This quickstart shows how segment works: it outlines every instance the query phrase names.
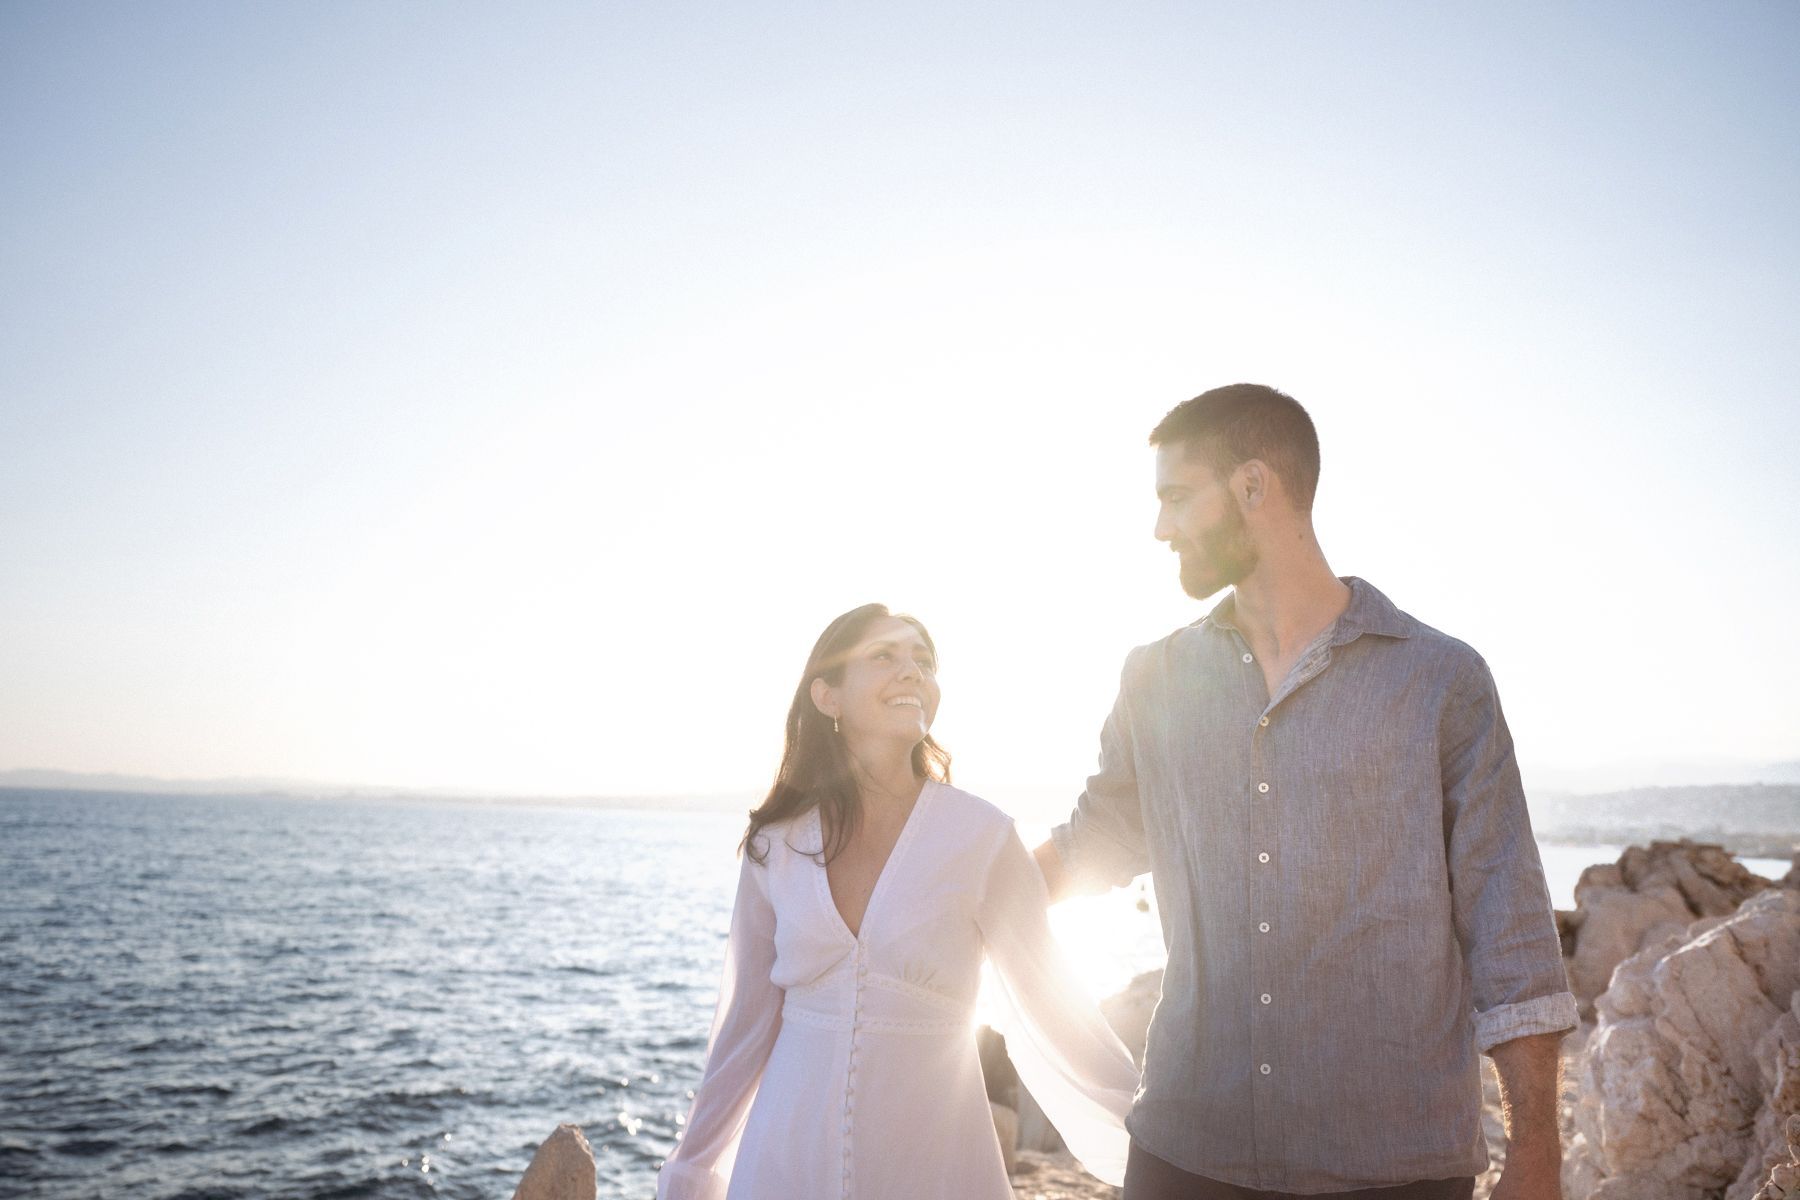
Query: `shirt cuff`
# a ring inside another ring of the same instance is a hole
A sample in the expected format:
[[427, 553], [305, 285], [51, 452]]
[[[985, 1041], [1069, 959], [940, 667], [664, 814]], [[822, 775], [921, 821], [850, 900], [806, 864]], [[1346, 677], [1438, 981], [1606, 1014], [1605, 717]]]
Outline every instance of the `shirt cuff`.
[[1579, 1014], [1576, 1000], [1572, 993], [1565, 991], [1520, 1002], [1500, 1005], [1475, 1015], [1476, 1038], [1479, 1050], [1485, 1054], [1497, 1046], [1520, 1037], [1570, 1031], [1579, 1025]]
[[666, 1161], [658, 1173], [656, 1192], [657, 1200], [724, 1200], [729, 1182], [713, 1170], [677, 1161]]

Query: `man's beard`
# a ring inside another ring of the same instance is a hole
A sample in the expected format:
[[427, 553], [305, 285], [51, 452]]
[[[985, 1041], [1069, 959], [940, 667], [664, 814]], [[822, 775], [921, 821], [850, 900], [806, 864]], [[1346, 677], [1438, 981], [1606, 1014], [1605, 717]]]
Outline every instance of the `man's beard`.
[[1176, 542], [1180, 560], [1180, 580], [1184, 591], [1194, 599], [1203, 600], [1224, 588], [1238, 583], [1252, 572], [1259, 563], [1260, 556], [1249, 536], [1243, 514], [1232, 505], [1223, 518], [1201, 534], [1197, 542]]

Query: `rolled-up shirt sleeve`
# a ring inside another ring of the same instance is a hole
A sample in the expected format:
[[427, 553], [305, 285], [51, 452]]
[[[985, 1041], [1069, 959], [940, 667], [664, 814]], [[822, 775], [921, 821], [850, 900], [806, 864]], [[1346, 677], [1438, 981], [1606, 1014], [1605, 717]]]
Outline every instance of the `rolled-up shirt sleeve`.
[[1455, 929], [1471, 975], [1476, 1042], [1482, 1052], [1519, 1037], [1570, 1030], [1578, 1023], [1578, 1006], [1568, 984], [1553, 912], [1530, 822], [1512, 741], [1491, 674], [1484, 662], [1470, 651], [1470, 661], [1458, 673], [1443, 714], [1440, 732], [1446, 835]]
[[1096, 892], [1125, 885], [1150, 869], [1134, 752], [1131, 708], [1134, 668], [1143, 648], [1127, 657], [1116, 702], [1102, 727], [1098, 769], [1089, 779], [1068, 821], [1052, 830], [1052, 839], [1073, 892]]

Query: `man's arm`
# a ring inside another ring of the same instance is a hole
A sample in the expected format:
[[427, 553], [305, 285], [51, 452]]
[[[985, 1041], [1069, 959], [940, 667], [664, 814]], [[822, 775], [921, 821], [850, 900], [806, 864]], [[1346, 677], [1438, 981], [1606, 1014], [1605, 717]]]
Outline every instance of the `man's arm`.
[[1502, 1176], [1492, 1192], [1492, 1200], [1561, 1200], [1561, 1151], [1558, 1116], [1560, 1073], [1560, 1032], [1521, 1037], [1492, 1047], [1490, 1053], [1499, 1076], [1503, 1119], [1508, 1141]]
[[1125, 885], [1150, 869], [1136, 769], [1131, 709], [1131, 683], [1139, 650], [1127, 657], [1116, 702], [1102, 727], [1098, 768], [1090, 778], [1068, 821], [1052, 830], [1052, 838], [1033, 852], [1052, 902], [1080, 892], [1096, 892]]
[[1569, 987], [1558, 935], [1510, 737], [1491, 676], [1485, 664], [1473, 656], [1462, 668], [1442, 715], [1440, 745], [1448, 858], [1455, 929], [1471, 975], [1477, 1048], [1490, 1055], [1501, 1044], [1542, 1034], [1561, 1034], [1578, 1024], [1577, 1006]]

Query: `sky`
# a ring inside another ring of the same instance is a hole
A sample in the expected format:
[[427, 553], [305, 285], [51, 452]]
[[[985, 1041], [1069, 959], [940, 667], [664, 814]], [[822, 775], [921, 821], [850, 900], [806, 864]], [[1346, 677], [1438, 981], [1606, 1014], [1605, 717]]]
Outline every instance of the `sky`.
[[1367, 578], [1413, 615], [1476, 646], [1494, 671], [1529, 783], [1650, 783], [1800, 759], [1800, 646], [1790, 616], [1800, 588], [1800, 220], [1800, 9], [1788, 4], [1162, 5], [11, 4], [0, 9], [0, 766], [201, 779], [234, 776], [541, 794], [751, 793], [767, 785], [805, 652], [833, 615], [871, 599], [920, 615], [940, 644], [944, 698], [936, 731], [970, 790], [1080, 787], [1127, 650], [1205, 615], [1156, 541], [1148, 431], [1171, 406], [1211, 386], [1248, 379], [1286, 389], [1312, 411], [1324, 449], [1316, 525], [1334, 570]]

